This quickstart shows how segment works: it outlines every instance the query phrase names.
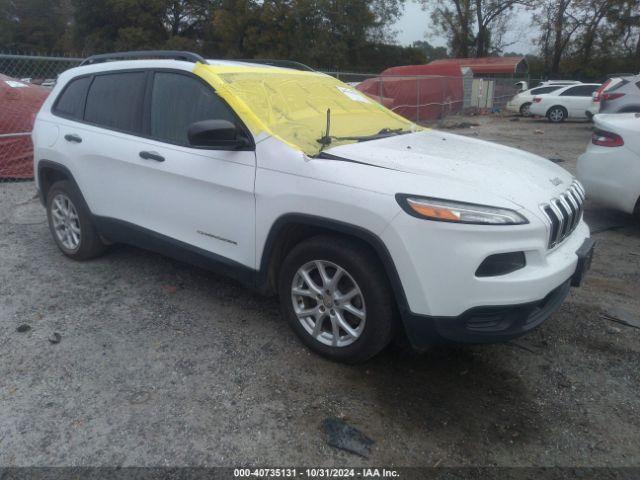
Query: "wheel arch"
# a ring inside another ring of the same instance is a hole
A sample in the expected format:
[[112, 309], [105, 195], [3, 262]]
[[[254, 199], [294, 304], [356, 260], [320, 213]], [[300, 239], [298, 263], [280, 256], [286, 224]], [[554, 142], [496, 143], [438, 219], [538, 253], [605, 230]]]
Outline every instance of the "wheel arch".
[[384, 269], [392, 289], [396, 304], [401, 314], [409, 311], [407, 300], [399, 275], [390, 253], [382, 240], [374, 233], [361, 227], [336, 220], [323, 217], [305, 214], [287, 214], [278, 218], [271, 227], [263, 248], [257, 282], [259, 289], [265, 293], [274, 293], [280, 265], [285, 256], [295, 245], [311, 237], [324, 234], [337, 235], [352, 238], [366, 245], [377, 257]]
[[[39, 192], [40, 198], [43, 205], [46, 205], [46, 201], [49, 190], [53, 184], [59, 181], [64, 180], [71, 182], [78, 192], [81, 192], [73, 175], [67, 167], [59, 163], [48, 160], [40, 160], [37, 164], [37, 188]], [[83, 202], [85, 202], [85, 208], [87, 206], [81, 193], [80, 194]]]

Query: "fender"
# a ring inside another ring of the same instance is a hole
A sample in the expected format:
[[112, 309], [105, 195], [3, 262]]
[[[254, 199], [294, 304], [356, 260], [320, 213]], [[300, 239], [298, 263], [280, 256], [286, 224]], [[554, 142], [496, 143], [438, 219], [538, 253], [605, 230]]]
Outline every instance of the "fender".
[[269, 283], [269, 268], [279, 236], [286, 227], [292, 225], [299, 225], [320, 228], [324, 230], [330, 230], [357, 238], [371, 246], [379, 258], [390, 282], [401, 315], [403, 319], [410, 311], [406, 297], [399, 275], [390, 253], [382, 240], [374, 233], [364, 228], [336, 220], [323, 217], [299, 213], [289, 213], [281, 216], [272, 225], [264, 245], [257, 280], [257, 287], [263, 287]]

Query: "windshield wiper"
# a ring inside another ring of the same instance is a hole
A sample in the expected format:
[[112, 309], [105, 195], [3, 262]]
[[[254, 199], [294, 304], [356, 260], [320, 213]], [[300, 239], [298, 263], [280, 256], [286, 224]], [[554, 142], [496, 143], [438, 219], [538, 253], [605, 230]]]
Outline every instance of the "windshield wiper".
[[401, 134], [410, 133], [410, 131], [406, 131], [401, 128], [395, 129], [383, 128], [378, 132], [374, 134], [370, 135], [358, 136], [336, 137], [330, 137], [336, 140], [351, 140], [360, 142], [365, 141], [379, 139]]
[[330, 135], [330, 109], [327, 112], [327, 130], [324, 136], [316, 140], [321, 145], [319, 153], [322, 153], [323, 148], [331, 144], [333, 140], [340, 141], [354, 141], [361, 142], [378, 139], [409, 133], [411, 132], [400, 128], [396, 129], [384, 128], [375, 134], [359, 136], [346, 136], [342, 137]]

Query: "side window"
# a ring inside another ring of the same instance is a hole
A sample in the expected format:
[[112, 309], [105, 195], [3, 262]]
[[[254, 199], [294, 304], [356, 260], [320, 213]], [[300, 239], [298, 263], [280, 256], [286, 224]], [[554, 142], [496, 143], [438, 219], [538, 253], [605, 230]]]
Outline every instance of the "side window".
[[600, 87], [597, 85], [579, 85], [581, 86], [576, 86], [568, 89], [561, 94], [563, 96], [578, 96], [587, 97], [591, 96], [593, 92]]
[[161, 72], [155, 74], [152, 90], [150, 132], [152, 137], [161, 141], [182, 145], [188, 145], [187, 130], [192, 123], [204, 120], [221, 119], [236, 123], [236, 119], [233, 113], [211, 88], [194, 78], [182, 74]]
[[561, 92], [561, 96], [580, 96], [579, 91], [580, 87], [573, 87], [566, 90], [562, 93]]
[[556, 87], [543, 87], [532, 90], [531, 93], [535, 95], [542, 94], [546, 94], [554, 91], [559, 89], [561, 87], [554, 86]]
[[79, 120], [82, 120], [86, 94], [92, 79], [91, 77], [84, 77], [82, 78], [75, 79], [68, 83], [54, 105], [53, 112], [59, 115]]
[[141, 133], [142, 116], [146, 78], [146, 72], [127, 72], [125, 73], [113, 73], [96, 76], [89, 90], [86, 106], [84, 120], [97, 125], [131, 133]]

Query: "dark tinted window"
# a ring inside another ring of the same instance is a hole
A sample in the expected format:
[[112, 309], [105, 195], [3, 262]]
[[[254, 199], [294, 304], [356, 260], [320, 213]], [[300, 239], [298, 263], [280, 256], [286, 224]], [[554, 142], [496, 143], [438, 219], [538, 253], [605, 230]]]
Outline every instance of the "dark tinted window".
[[535, 95], [542, 94], [546, 94], [552, 92], [562, 87], [559, 86], [555, 86], [551, 87], [542, 87], [531, 90], [531, 94]]
[[135, 133], [141, 131], [142, 110], [144, 102], [146, 72], [129, 72], [96, 76], [89, 90], [84, 117], [85, 121], [109, 128]]
[[82, 119], [85, 99], [91, 81], [91, 77], [86, 77], [82, 78], [76, 79], [68, 83], [68, 84], [58, 99], [54, 108], [54, 112], [63, 116], [71, 117], [80, 120]]
[[592, 95], [599, 87], [599, 85], [582, 85], [578, 86], [572, 87], [565, 91], [560, 95], [564, 96], [582, 96], [587, 97]]
[[188, 145], [187, 131], [190, 125], [195, 122], [213, 119], [224, 119], [235, 123], [236, 119], [228, 107], [211, 88], [194, 78], [185, 75], [173, 73], [155, 73], [151, 104], [151, 135], [160, 140], [183, 145]]

